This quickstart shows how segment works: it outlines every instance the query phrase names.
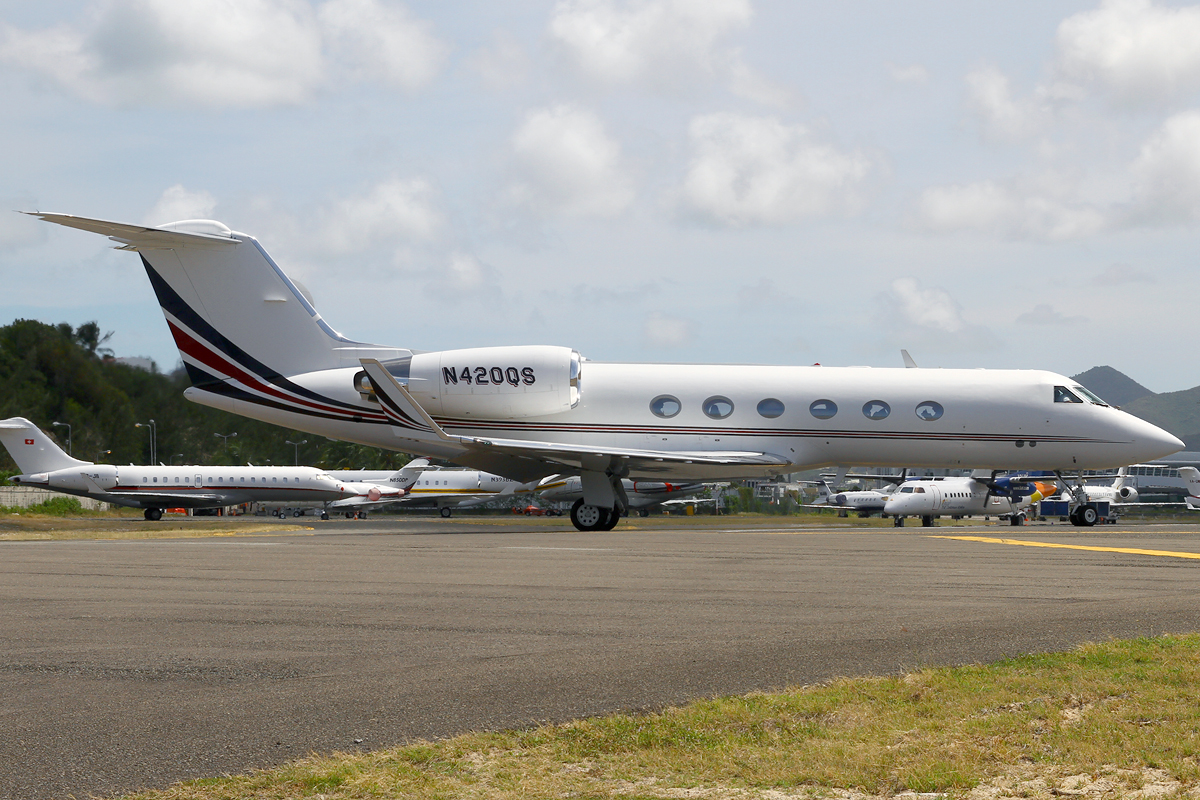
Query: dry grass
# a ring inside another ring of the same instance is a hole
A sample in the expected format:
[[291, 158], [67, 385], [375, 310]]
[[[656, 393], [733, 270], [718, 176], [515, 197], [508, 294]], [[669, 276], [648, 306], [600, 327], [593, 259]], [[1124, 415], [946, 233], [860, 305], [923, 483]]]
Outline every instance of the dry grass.
[[312, 527], [264, 522], [261, 518], [164, 516], [159, 522], [149, 522], [139, 516], [131, 518], [129, 510], [92, 513], [84, 517], [61, 517], [31, 513], [10, 513], [0, 516], [0, 542], [15, 541], [116, 539], [127, 540], [252, 535], [312, 530]]
[[771, 798], [892, 796], [903, 791], [978, 798], [1074, 796], [1099, 797], [1200, 796], [1200, 707], [1195, 698], [1200, 679], [1200, 634], [1088, 645], [1070, 653], [1026, 656], [990, 665], [925, 670], [897, 677], [840, 680], [781, 693], [705, 700], [647, 716], [622, 714], [523, 731], [471, 734], [374, 753], [310, 757], [270, 771], [186, 783], [136, 796], [142, 800], [242, 800], [248, 798], [638, 798]]

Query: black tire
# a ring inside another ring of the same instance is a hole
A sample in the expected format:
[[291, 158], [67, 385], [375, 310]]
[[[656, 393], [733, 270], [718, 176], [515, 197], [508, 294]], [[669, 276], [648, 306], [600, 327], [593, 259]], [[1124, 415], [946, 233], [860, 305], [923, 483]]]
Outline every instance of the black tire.
[[443, 507], [439, 512], [441, 517], [445, 518], [449, 518], [452, 513], [450, 507]]
[[648, 509], [641, 509], [638, 511], [639, 517], [646, 518], [650, 516], [650, 513]]
[[932, 515], [926, 515], [921, 518], [922, 527], [934, 527], [934, 519]]
[[294, 510], [293, 513], [293, 517], [299, 518], [303, 513], [299, 510]]
[[895, 516], [893, 522], [893, 527], [899, 528], [904, 527], [904, 522], [905, 518], [900, 516]]
[[609, 510], [608, 520], [600, 530], [609, 531], [614, 529], [618, 523], [622, 515], [615, 509]]
[[322, 520], [326, 520], [326, 521], [330, 519], [328, 512], [322, 512], [321, 517]]
[[1021, 526], [1023, 523], [1023, 519], [1021, 515], [1018, 514], [1014, 514], [1009, 517], [1010, 526]]
[[1089, 506], [1085, 506], [1079, 510], [1078, 516], [1081, 526], [1090, 527], [1095, 525], [1099, 519], [1099, 515], [1096, 509]]
[[572, 506], [570, 514], [572, 523], [579, 531], [589, 531], [604, 530], [611, 514], [610, 510], [597, 506], [585, 505], [581, 497]]
[[364, 511], [359, 515], [359, 519], [366, 520], [368, 517], [368, 512]]

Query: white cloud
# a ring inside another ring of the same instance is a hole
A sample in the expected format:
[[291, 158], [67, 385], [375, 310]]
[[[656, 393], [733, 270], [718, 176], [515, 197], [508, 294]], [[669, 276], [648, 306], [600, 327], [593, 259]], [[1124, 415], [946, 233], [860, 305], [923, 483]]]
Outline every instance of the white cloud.
[[376, 0], [330, 0], [319, 7], [318, 18], [326, 34], [330, 52], [359, 79], [379, 78], [396, 87], [411, 90], [424, 85], [433, 78], [445, 57], [447, 47], [433, 35], [429, 23], [415, 19], [403, 5], [385, 5]]
[[1157, 278], [1148, 271], [1136, 268], [1126, 263], [1118, 263], [1110, 265], [1103, 271], [1094, 275], [1091, 282], [1096, 285], [1109, 286], [1120, 286], [1130, 284], [1153, 284], [1157, 282]]
[[946, 290], [936, 287], [924, 288], [916, 278], [906, 277], [893, 280], [891, 284], [891, 295], [896, 302], [894, 306], [901, 320], [906, 324], [950, 334], [959, 333], [967, 327], [961, 307]]
[[1098, 9], [1079, 13], [1064, 20], [1059, 26], [1057, 34], [1058, 64], [1063, 73], [1074, 79], [1098, 83], [1120, 102], [1136, 105], [1150, 101], [1167, 99], [1200, 87], [1200, 6], [1173, 8], [1158, 6], [1149, 0], [1105, 0]]
[[733, 30], [747, 25], [752, 13], [749, 0], [634, 0], [625, 4], [609, 0], [564, 0], [556, 6], [550, 25], [550, 34], [585, 74], [602, 83], [649, 82], [662, 86], [678, 85], [697, 73], [716, 74], [720, 59], [715, 49], [719, 40]]
[[247, 107], [304, 103], [328, 84], [330, 62], [327, 49], [352, 76], [412, 88], [426, 82], [437, 69], [444, 49], [428, 31], [426, 24], [411, 19], [403, 6], [385, 7], [376, 0], [331, 0], [316, 11], [304, 0], [243, 0], [234, 4], [223, 0], [114, 0], [94, 4], [85, 22], [29, 32], [9, 25], [0, 26], [0, 60], [51, 79], [65, 90], [93, 102], [110, 105], [198, 105], [210, 107]]
[[1017, 140], [1036, 132], [1047, 121], [1048, 111], [1044, 105], [1031, 98], [1014, 99], [1008, 77], [995, 67], [988, 66], [974, 70], [966, 76], [969, 108], [978, 115], [986, 136], [1003, 140]]
[[531, 69], [530, 59], [525, 50], [516, 38], [504, 31], [498, 31], [493, 36], [493, 42], [477, 51], [471, 59], [471, 63], [485, 84], [494, 89], [506, 89], [524, 82]]
[[1036, 304], [1032, 309], [1018, 316], [1016, 321], [1020, 323], [1045, 326], [1067, 326], [1087, 322], [1087, 318], [1082, 316], [1068, 316], [1056, 310], [1050, 304]]
[[682, 189], [682, 201], [703, 217], [726, 225], [784, 224], [811, 217], [852, 212], [861, 204], [861, 190], [872, 169], [871, 159], [859, 152], [842, 152], [829, 145], [816, 142], [805, 126], [787, 125], [774, 118], [720, 113], [697, 117], [690, 123], [689, 132], [693, 155]]
[[314, 236], [318, 247], [330, 255], [338, 256], [363, 252], [379, 245], [402, 244], [415, 239], [429, 239], [442, 224], [442, 217], [433, 207], [431, 186], [424, 179], [392, 179], [379, 184], [364, 196], [345, 198], [337, 201], [322, 212]]
[[892, 80], [898, 83], [927, 83], [930, 77], [927, 68], [919, 64], [914, 64], [903, 66], [890, 63], [886, 65], [890, 76]]
[[917, 207], [921, 226], [932, 232], [945, 233], [960, 231], [973, 231], [1012, 239], [1061, 240], [1082, 238], [1102, 231], [1111, 220], [1105, 210], [1073, 200], [1069, 187], [1048, 193], [1047, 186], [1024, 188], [987, 181], [972, 184], [931, 187], [922, 193]]
[[673, 348], [689, 345], [692, 339], [691, 327], [688, 321], [656, 311], [650, 313], [646, 318], [643, 325], [643, 334], [646, 340], [653, 346], [661, 348]]
[[888, 327], [893, 338], [910, 346], [920, 344], [944, 350], [964, 349], [975, 350], [986, 349], [994, 345], [994, 337], [987, 328], [973, 323], [968, 320], [961, 305], [944, 289], [937, 285], [928, 286], [916, 277], [896, 278], [879, 298], [882, 312], [881, 322]]
[[193, 219], [211, 219], [218, 201], [207, 191], [190, 192], [179, 183], [165, 190], [154, 206], [143, 218], [142, 223], [151, 227], [177, 221]]
[[567, 104], [531, 112], [512, 137], [511, 143], [516, 179], [510, 190], [510, 197], [517, 203], [542, 213], [558, 212], [582, 216], [612, 216], [622, 211], [632, 202], [634, 195], [631, 181], [622, 165], [619, 145], [607, 135], [598, 117], [591, 112]]
[[1133, 220], [1147, 224], [1182, 223], [1200, 221], [1200, 110], [1191, 110], [1171, 117], [1142, 145], [1139, 155], [1130, 167], [1134, 185], [1134, 200]]

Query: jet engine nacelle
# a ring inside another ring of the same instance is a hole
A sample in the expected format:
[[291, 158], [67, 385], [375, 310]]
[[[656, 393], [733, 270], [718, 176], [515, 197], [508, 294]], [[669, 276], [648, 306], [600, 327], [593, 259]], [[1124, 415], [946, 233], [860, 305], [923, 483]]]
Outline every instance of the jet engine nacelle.
[[[383, 362], [383, 366], [400, 382], [405, 384], [414, 398], [430, 415], [463, 418], [510, 419], [556, 414], [569, 410], [579, 403], [581, 388], [581, 356], [571, 348], [552, 346], [511, 346], [442, 351], [418, 354], [399, 360]], [[364, 371], [355, 376], [356, 388], [361, 392], [370, 388]]]
[[1127, 502], [1136, 502], [1138, 496], [1138, 492], [1134, 487], [1128, 486], [1121, 486], [1116, 492], [1117, 497], [1121, 500]]
[[846, 505], [847, 501], [847, 496], [843, 493], [838, 493], [831, 496], [829, 502], [835, 505], [842, 506]]

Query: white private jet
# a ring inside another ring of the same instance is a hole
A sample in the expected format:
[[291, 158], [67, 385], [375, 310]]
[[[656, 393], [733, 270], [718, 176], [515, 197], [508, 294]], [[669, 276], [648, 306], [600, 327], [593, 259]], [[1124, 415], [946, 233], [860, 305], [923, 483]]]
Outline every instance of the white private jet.
[[902, 527], [907, 516], [920, 517], [923, 526], [931, 526], [935, 518], [943, 516], [961, 517], [978, 515], [1007, 517], [1014, 526], [1023, 523], [1022, 510], [1055, 493], [1056, 484], [1030, 480], [995, 478], [988, 472], [974, 476], [908, 480], [899, 486], [885, 503], [884, 513], [894, 517], [896, 527]]
[[404, 496], [409, 486], [383, 486], [334, 480], [328, 473], [312, 467], [144, 466], [103, 465], [75, 459], [59, 448], [50, 437], [25, 418], [16, 417], [0, 421], [0, 441], [23, 473], [11, 478], [11, 482], [78, 496], [84, 496], [120, 506], [144, 509], [145, 520], [160, 520], [164, 508], [215, 508], [257, 501], [301, 501], [322, 503], [326, 509], [321, 517], [328, 520], [328, 508], [357, 510]]
[[1189, 510], [1200, 510], [1200, 470], [1194, 467], [1179, 467], [1179, 473], [1184, 479], [1188, 489], [1188, 494], [1184, 499]]
[[[678, 484], [662, 481], [650, 481], [622, 479], [622, 487], [628, 502], [628, 510], [637, 512], [642, 517], [648, 517], [651, 509], [669, 502], [700, 493], [707, 487], [704, 483], [690, 483]], [[535, 489], [547, 502], [570, 502], [582, 505], [584, 496], [582, 479], [578, 476], [556, 476], [543, 479]]]
[[804, 505], [809, 508], [833, 508], [839, 510], [839, 516], [845, 516], [845, 512], [855, 511], [861, 517], [868, 517], [872, 514], [883, 512], [887, 501], [896, 488], [895, 484], [886, 487], [882, 490], [861, 490], [831, 491], [825, 480], [814, 481], [818, 494], [816, 502]]
[[572, 348], [557, 346], [499, 346], [429, 352], [355, 342], [332, 329], [315, 309], [307, 291], [276, 265], [256, 239], [212, 220], [190, 220], [154, 227], [38, 212], [42, 220], [108, 236], [124, 249], [139, 253], [193, 385], [184, 394], [196, 402], [296, 430], [449, 460], [525, 483], [563, 472], [581, 475], [584, 496], [571, 515], [580, 530], [610, 529], [629, 507], [622, 478], [686, 482], [774, 476], [829, 464], [1069, 470], [1112, 467], [1158, 458], [1183, 448], [1179, 438], [1108, 405], [1068, 378], [1048, 371], [610, 363], [589, 361]]
[[[402, 507], [436, 507], [444, 518], [451, 517], [453, 508], [466, 508], [479, 506], [502, 497], [531, 490], [531, 485], [479, 470], [432, 467], [425, 470], [406, 495], [398, 504]], [[373, 480], [376, 473], [341, 472], [332, 474], [358, 480]]]

